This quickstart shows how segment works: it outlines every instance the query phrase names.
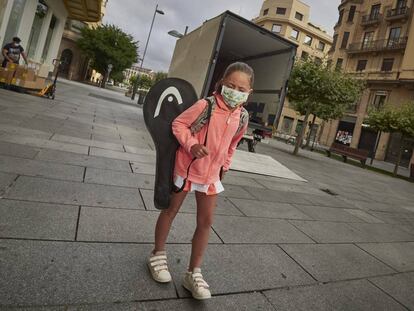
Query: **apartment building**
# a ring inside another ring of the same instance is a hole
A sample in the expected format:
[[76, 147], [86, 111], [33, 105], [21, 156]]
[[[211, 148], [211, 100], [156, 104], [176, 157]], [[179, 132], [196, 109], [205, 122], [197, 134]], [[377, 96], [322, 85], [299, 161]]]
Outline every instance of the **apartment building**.
[[[306, 4], [298, 0], [264, 0], [259, 16], [253, 20], [255, 23], [282, 36], [298, 45], [297, 52], [297, 59], [311, 57], [320, 62], [327, 60], [328, 51], [330, 50], [333, 39], [326, 31], [310, 22], [310, 7]], [[288, 99], [286, 99], [277, 130], [280, 135], [295, 135], [300, 132], [303, 122], [304, 117], [299, 115], [290, 105]], [[311, 134], [311, 140], [315, 138], [322, 122], [320, 119], [316, 118], [314, 127]], [[312, 114], [310, 120], [312, 120]]]
[[[400, 134], [378, 133], [369, 129], [364, 123], [368, 109], [379, 109], [386, 103], [397, 105], [407, 102], [414, 102], [414, 45], [413, 0], [342, 0], [338, 8], [339, 14], [338, 21], [334, 28], [334, 38], [329, 57], [334, 66], [354, 75], [359, 78], [366, 80], [367, 86], [360, 99], [354, 106], [341, 120], [337, 120], [327, 123], [321, 136], [321, 143], [329, 145], [336, 141], [340, 134], [345, 132], [349, 135], [348, 143], [351, 147], [369, 150], [376, 159], [395, 163], [398, 154]], [[413, 153], [414, 139], [405, 139], [401, 166], [408, 166]]]

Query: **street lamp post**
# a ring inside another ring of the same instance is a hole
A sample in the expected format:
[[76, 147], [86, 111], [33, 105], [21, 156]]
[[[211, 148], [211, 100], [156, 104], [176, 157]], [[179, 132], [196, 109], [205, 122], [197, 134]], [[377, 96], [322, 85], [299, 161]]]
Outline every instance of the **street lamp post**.
[[[140, 71], [142, 70], [146, 53], [152, 30], [155, 19], [157, 13], [161, 15], [162, 15], [166, 14], [161, 10], [158, 9], [158, 4], [157, 4], [155, 9], [151, 25], [149, 33], [147, 39], [143, 55], [140, 67]], [[133, 90], [131, 98], [133, 100], [135, 99], [138, 83], [136, 83], [133, 88]], [[139, 73], [137, 76], [137, 79], [139, 79]]]
[[181, 33], [176, 30], [172, 30], [167, 33], [172, 36], [177, 38], [181, 38], [186, 35], [188, 30], [188, 26], [186, 26], [184, 34]]
[[105, 87], [106, 86], [109, 80], [110, 74], [112, 70], [113, 66], [112, 64], [108, 64], [107, 69], [107, 75], [105, 83]]

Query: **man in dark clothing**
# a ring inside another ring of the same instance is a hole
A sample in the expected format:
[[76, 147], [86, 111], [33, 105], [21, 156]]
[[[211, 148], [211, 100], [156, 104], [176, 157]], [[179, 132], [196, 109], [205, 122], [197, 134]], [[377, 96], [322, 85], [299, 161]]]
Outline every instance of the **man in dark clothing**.
[[8, 62], [19, 64], [20, 56], [21, 54], [27, 65], [27, 58], [24, 52], [24, 48], [20, 46], [21, 39], [17, 37], [14, 37], [12, 43], [7, 44], [3, 47], [2, 52], [4, 59], [2, 63], [2, 67], [6, 67]]

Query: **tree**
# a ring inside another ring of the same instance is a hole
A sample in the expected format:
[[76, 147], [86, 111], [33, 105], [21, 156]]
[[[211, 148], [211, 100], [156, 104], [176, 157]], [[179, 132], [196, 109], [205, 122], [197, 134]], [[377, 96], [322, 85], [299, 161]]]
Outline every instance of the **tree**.
[[363, 82], [339, 71], [332, 70], [324, 63], [315, 62], [312, 58], [307, 58], [296, 63], [292, 71], [289, 81], [289, 86], [287, 95], [295, 110], [305, 116], [302, 128], [297, 138], [295, 148], [292, 154], [296, 155], [302, 143], [310, 114], [312, 114], [324, 120], [340, 118], [344, 113], [359, 97], [363, 87]]
[[106, 80], [108, 72], [107, 71], [109, 63], [113, 65], [111, 73], [114, 76], [118, 78], [120, 73], [125, 69], [131, 67], [132, 64], [137, 61], [138, 56], [137, 52], [138, 48], [138, 43], [134, 41], [132, 36], [122, 31], [121, 29], [114, 25], [105, 24], [98, 26], [95, 28], [84, 27], [81, 31], [81, 37], [77, 42], [78, 45], [82, 52], [91, 59], [91, 66], [99, 72], [104, 73], [105, 78], [104, 81]]
[[392, 133], [401, 133], [398, 156], [394, 169], [394, 175], [398, 174], [398, 168], [400, 164], [404, 145], [404, 139], [408, 137], [414, 137], [414, 102], [408, 103], [399, 106], [392, 105], [390, 104], [386, 105], [381, 109], [371, 109], [368, 113], [368, 117], [365, 121], [371, 128], [377, 131]]
[[153, 78], [153, 84], [154, 84], [166, 78], [167, 78], [168, 74], [166, 72], [158, 71], [160, 72], [156, 72]]

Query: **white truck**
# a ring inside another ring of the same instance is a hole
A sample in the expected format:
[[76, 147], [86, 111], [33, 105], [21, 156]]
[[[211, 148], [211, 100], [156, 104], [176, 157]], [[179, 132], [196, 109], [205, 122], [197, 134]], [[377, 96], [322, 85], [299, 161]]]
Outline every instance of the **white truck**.
[[228, 64], [237, 61], [243, 61], [250, 65], [255, 71], [254, 91], [246, 107], [256, 121], [265, 126], [271, 126], [278, 123], [283, 106], [287, 87], [287, 83], [294, 61], [297, 45], [229, 11], [222, 14], [203, 23], [203, 25], [184, 36], [177, 41], [169, 70], [168, 77], [184, 79], [193, 85], [199, 98], [206, 97], [212, 93], [216, 82], [222, 75]]

